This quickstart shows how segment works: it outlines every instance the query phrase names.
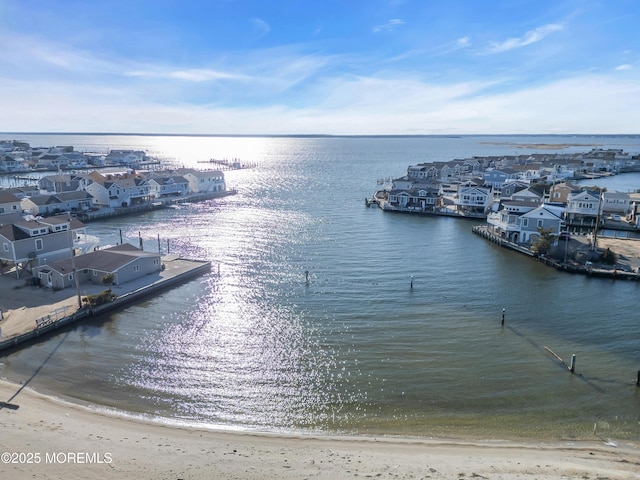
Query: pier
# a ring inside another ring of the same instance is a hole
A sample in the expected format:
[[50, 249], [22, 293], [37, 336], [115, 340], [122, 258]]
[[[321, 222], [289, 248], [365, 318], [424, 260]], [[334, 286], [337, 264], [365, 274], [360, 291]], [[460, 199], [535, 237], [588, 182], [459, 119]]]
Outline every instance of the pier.
[[488, 225], [479, 225], [472, 227], [472, 232], [502, 247], [510, 249], [534, 258], [540, 262], [564, 272], [588, 275], [594, 277], [600, 277], [621, 280], [640, 281], [640, 269], [635, 272], [631, 271], [627, 271], [613, 267], [609, 268], [602, 268], [591, 264], [591, 262], [581, 265], [575, 263], [563, 262], [547, 255], [537, 255], [526, 246], [509, 241], [490, 231]]

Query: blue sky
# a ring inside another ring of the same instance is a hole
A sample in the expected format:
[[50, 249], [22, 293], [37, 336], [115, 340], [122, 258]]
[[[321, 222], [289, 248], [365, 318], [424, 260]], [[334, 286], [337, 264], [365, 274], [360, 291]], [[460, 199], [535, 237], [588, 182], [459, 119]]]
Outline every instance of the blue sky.
[[640, 3], [636, 0], [339, 0], [181, 0], [0, 0], [0, 131], [238, 134], [361, 134], [640, 133]]

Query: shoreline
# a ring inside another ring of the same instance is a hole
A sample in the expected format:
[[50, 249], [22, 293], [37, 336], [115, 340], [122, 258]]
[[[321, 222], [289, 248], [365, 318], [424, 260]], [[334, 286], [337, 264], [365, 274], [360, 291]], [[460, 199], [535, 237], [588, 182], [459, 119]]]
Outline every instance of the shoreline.
[[381, 477], [446, 479], [468, 477], [512, 480], [578, 478], [640, 479], [640, 445], [626, 442], [616, 445], [595, 441], [539, 443], [535, 442], [491, 441], [373, 437], [330, 436], [295, 434], [290, 435], [214, 429], [167, 424], [91, 408], [42, 394], [0, 379], [0, 407], [0, 416], [4, 434], [0, 438], [0, 453], [12, 453], [14, 458], [0, 462], [0, 475], [9, 478], [131, 478], [145, 479], [166, 478], [261, 478], [287, 479], [310, 478], [342, 479], [358, 477], [373, 478]]

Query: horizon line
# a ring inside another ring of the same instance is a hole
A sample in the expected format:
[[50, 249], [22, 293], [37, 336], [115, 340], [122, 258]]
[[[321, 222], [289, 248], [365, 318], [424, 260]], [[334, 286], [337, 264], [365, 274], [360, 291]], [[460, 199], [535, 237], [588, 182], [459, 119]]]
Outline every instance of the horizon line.
[[605, 133], [490, 133], [444, 134], [319, 134], [235, 134], [231, 133], [221, 134], [179, 133], [107, 132], [57, 132], [37, 131], [9, 132], [0, 132], [0, 135], [52, 135], [69, 136], [76, 135], [99, 136], [155, 136], [210, 137], [229, 137], [248, 138], [252, 137], [265, 138], [419, 138], [423, 137], [446, 138], [476, 137], [480, 136], [487, 137], [501, 136], [538, 137], [544, 136], [551, 137], [629, 137], [640, 136], [640, 133], [621, 133], [615, 134]]

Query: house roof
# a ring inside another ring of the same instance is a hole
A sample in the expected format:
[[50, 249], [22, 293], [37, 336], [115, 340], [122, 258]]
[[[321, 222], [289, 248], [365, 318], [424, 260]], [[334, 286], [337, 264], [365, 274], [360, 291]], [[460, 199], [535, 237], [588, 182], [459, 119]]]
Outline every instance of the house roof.
[[224, 173], [220, 170], [198, 170], [186, 168], [180, 168], [175, 171], [181, 175], [185, 175], [189, 174], [199, 178], [207, 178], [213, 176], [220, 177], [224, 177]]
[[51, 195], [39, 195], [35, 196], [31, 196], [29, 200], [33, 203], [38, 206], [48, 205], [52, 204], [61, 203], [59, 199], [55, 198], [55, 196]]
[[27, 233], [20, 229], [14, 224], [0, 225], [0, 235], [8, 240], [13, 242], [14, 241], [21, 240], [31, 237]]
[[[23, 240], [30, 237], [28, 233], [23, 229], [31, 230], [39, 227], [43, 225], [48, 227], [49, 226], [63, 224], [69, 222], [69, 217], [65, 215], [47, 217], [46, 219], [26, 220], [22, 218], [13, 221], [12, 223], [4, 225], [0, 225], [0, 235], [1, 235], [11, 241]], [[71, 218], [71, 222], [70, 227], [72, 231], [85, 228], [85, 224], [75, 218]]]
[[61, 201], [81, 200], [83, 199], [94, 198], [85, 191], [72, 191], [70, 192], [62, 192], [55, 195], [55, 197]]
[[51, 269], [63, 274], [72, 272], [75, 264], [75, 269], [89, 269], [107, 272], [114, 272], [138, 258], [159, 258], [160, 254], [156, 252], [146, 252], [130, 244], [122, 244], [82, 255], [53, 263], [48, 265]]
[[551, 217], [562, 221], [562, 215], [564, 211], [564, 207], [557, 206], [553, 205], [543, 204], [537, 208], [526, 213], [521, 216], [526, 217], [540, 217], [541, 214], [547, 217]]
[[0, 204], [11, 203], [19, 203], [20, 199], [14, 194], [8, 191], [2, 190], [0, 190]]

